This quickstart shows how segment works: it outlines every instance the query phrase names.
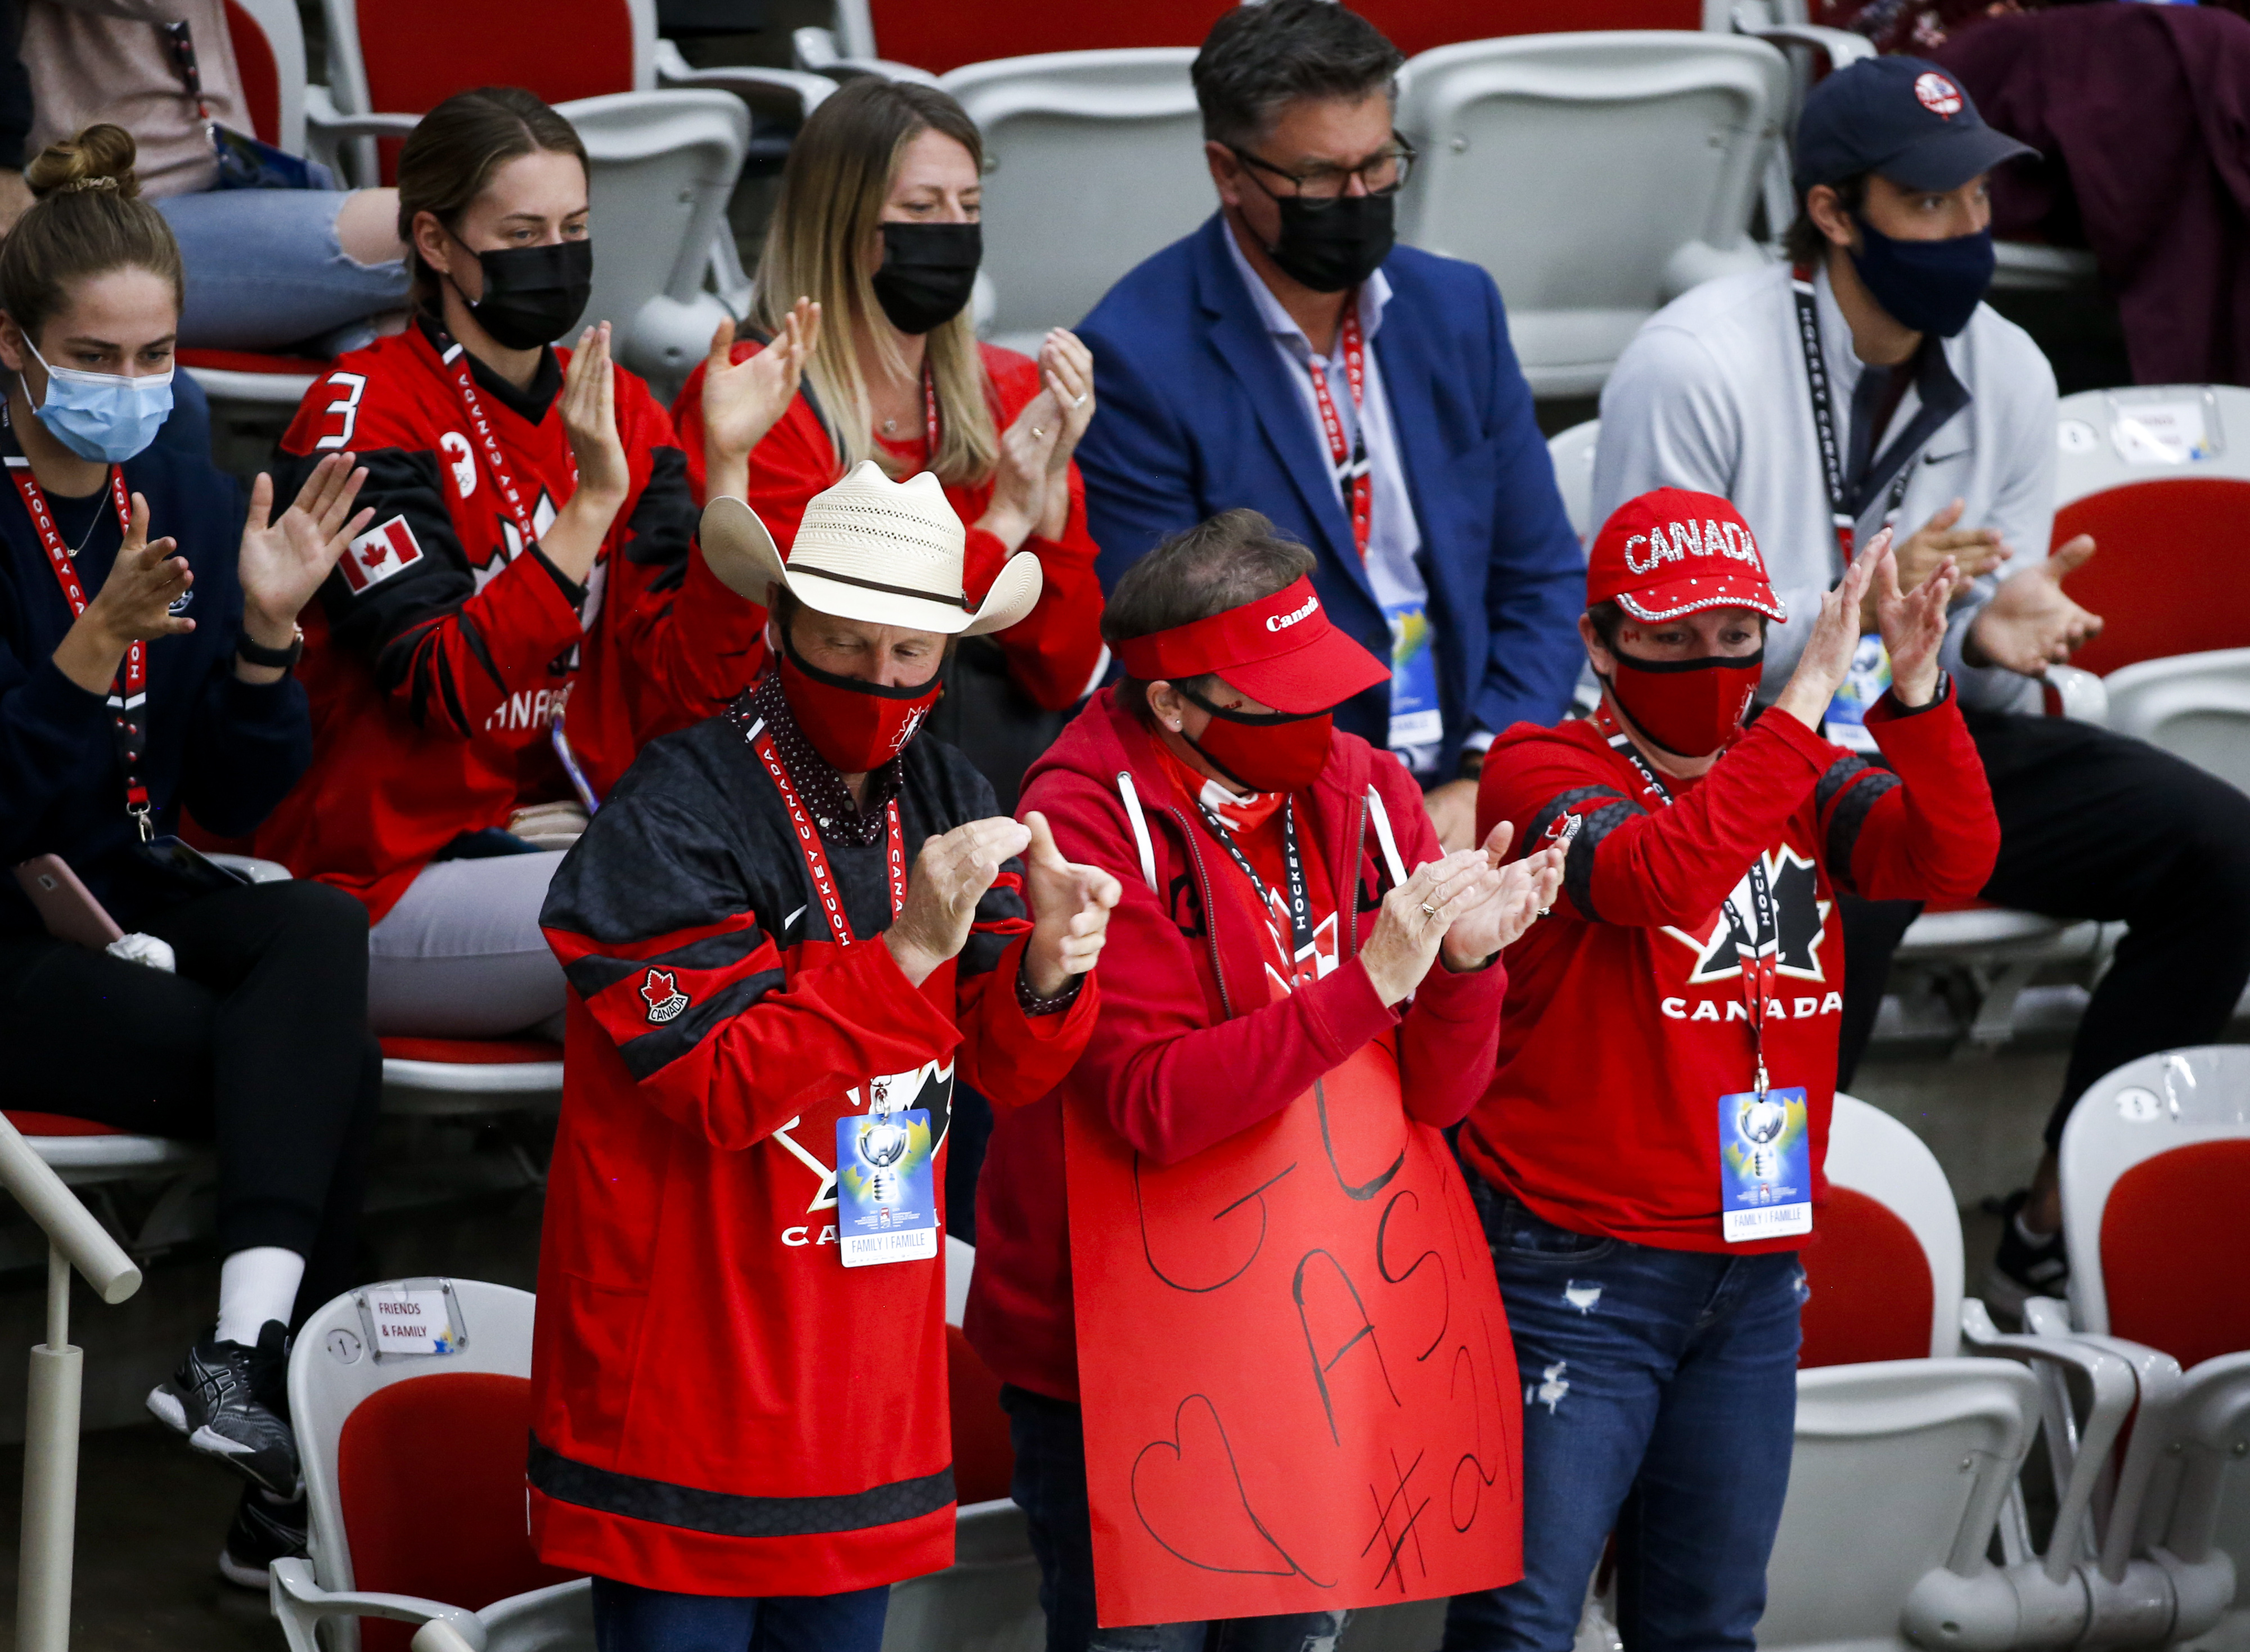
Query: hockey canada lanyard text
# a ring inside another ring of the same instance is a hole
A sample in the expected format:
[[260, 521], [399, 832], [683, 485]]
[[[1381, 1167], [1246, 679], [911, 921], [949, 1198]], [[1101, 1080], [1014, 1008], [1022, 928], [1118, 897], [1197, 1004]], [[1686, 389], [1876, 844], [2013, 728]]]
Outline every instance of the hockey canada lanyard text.
[[[519, 552], [530, 547], [536, 538], [529, 508], [525, 504], [473, 384], [469, 355], [465, 347], [441, 331], [436, 336], [441, 362], [449, 360], [454, 385], [468, 421], [477, 437], [485, 463], [521, 536]], [[566, 447], [574, 494], [579, 474], [575, 455]]]
[[[152, 835], [151, 806], [141, 769], [147, 717], [148, 642], [136, 639], [128, 644], [121, 671], [112, 683], [107, 703], [112, 714], [113, 736], [124, 775], [128, 812], [136, 819], [143, 842]], [[85, 614], [90, 601], [44, 494], [25, 463], [8, 467], [28, 514], [39, 535], [45, 555], [74, 619]], [[109, 493], [124, 535], [129, 538], [131, 525], [129, 501], [119, 466], [109, 468]]]
[[1322, 368], [1308, 363], [1317, 406], [1335, 475], [1349, 509], [1355, 548], [1363, 563], [1366, 558], [1371, 527], [1371, 471], [1364, 445], [1364, 348], [1358, 313], [1356, 289], [1344, 305], [1340, 328], [1340, 344], [1356, 415], [1354, 440], [1348, 449], [1338, 411]]
[[[762, 722], [750, 731], [749, 740], [774, 782], [790, 817], [790, 825], [819, 902], [838, 946], [852, 946], [856, 938], [845, 914], [816, 826], [805, 808], [770, 736]], [[895, 797], [887, 805], [887, 868], [893, 921], [904, 911], [908, 879], [899, 803]]]
[[[1301, 962], [1313, 955], [1314, 943], [1308, 884], [1301, 863], [1294, 823], [1294, 799], [1283, 802], [1283, 861], [1287, 884], [1287, 903], [1290, 915], [1292, 963]], [[1268, 889], [1220, 818], [1207, 805], [1198, 801], [1197, 806], [1217, 840], [1253, 886], [1263, 910], [1270, 911], [1271, 899]]]
[[[1776, 991], [1779, 937], [1778, 915], [1761, 855], [1753, 859], [1747, 874], [1753, 911], [1747, 918], [1739, 909], [1731, 893], [1722, 901], [1722, 912], [1736, 939], [1743, 994], [1753, 1039], [1757, 1095], [1762, 1101], [1770, 1087], [1763, 1052], [1763, 1029], [1767, 1006]], [[1671, 793], [1604, 704], [1596, 712], [1595, 725], [1612, 747], [1632, 764], [1642, 778], [1646, 789], [1667, 807], [1673, 801]]]
[[[1820, 340], [1819, 318], [1811, 265], [1799, 263], [1792, 270], [1792, 292], [1812, 408], [1841, 569], [1848, 569], [1855, 555], [1856, 522], [1850, 510], [1843, 469], [1844, 457], [1835, 423], [1830, 384]], [[1901, 467], [1885, 500], [1884, 522], [1889, 523], [1899, 509], [1913, 467], [1910, 463]], [[1876, 432], [1870, 444], [1880, 441], [1881, 432]]]

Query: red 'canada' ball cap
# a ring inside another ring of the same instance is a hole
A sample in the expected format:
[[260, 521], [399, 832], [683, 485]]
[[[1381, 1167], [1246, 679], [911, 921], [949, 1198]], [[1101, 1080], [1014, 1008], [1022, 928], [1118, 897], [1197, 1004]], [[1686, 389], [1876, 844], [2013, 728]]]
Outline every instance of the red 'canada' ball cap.
[[1761, 551], [1747, 525], [1729, 501], [1715, 495], [1667, 487], [1644, 494], [1619, 507], [1603, 526], [1591, 548], [1587, 575], [1587, 606], [1612, 600], [1634, 619], [1653, 623], [1715, 607], [1745, 607], [1785, 623], [1788, 612], [1770, 584]]

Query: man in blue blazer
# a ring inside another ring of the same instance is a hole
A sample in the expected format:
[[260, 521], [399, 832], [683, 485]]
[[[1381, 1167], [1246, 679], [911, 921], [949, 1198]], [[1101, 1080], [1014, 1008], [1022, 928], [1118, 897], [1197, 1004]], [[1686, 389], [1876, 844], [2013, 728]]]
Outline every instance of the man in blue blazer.
[[1584, 598], [1584, 556], [1567, 520], [1494, 282], [1480, 267], [1392, 245], [1391, 211], [1412, 155], [1392, 129], [1394, 78], [1403, 59], [1370, 24], [1331, 0], [1273, 0], [1228, 10], [1213, 27], [1193, 67], [1220, 211], [1199, 229], [1126, 274], [1078, 328], [1094, 355], [1100, 407], [1078, 451], [1104, 588], [1161, 539], [1229, 508], [1254, 508], [1315, 552], [1315, 588], [1335, 622], [1393, 665], [1393, 678], [1338, 709], [1338, 724], [1398, 753], [1418, 778], [1447, 848], [1472, 840], [1476, 770], [1493, 736], [1517, 721], [1549, 724], [1563, 715], [1583, 660], [1575, 622]]

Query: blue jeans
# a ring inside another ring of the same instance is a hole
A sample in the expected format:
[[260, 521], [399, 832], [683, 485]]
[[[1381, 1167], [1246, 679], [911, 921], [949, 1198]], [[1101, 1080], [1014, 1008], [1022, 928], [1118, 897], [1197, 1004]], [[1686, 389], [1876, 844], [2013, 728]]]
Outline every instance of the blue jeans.
[[1569, 1652], [1591, 1575], [1612, 1531], [1617, 1537], [1618, 1629], [1633, 1652], [1751, 1652], [1765, 1600], [1765, 1571], [1785, 1496], [1792, 1445], [1803, 1274], [1795, 1252], [1737, 1255], [1666, 1250], [1566, 1231], [1540, 1220], [1517, 1200], [1467, 1171], [1498, 1273], [1523, 1386], [1524, 1579], [1503, 1589], [1454, 1598], [1448, 1611], [1445, 1652]]
[[598, 1652], [880, 1652], [887, 1604], [887, 1586], [824, 1597], [723, 1597], [668, 1593], [597, 1577], [592, 1579], [592, 1606]]
[[1040, 1601], [1047, 1620], [1047, 1652], [1334, 1652], [1348, 1614], [1334, 1612], [1102, 1629], [1096, 1627], [1095, 1581], [1080, 1407], [1009, 1385], [1002, 1389], [1002, 1404], [1009, 1411], [1015, 1464], [1011, 1494], [1026, 1515], [1030, 1538], [1041, 1569]]
[[362, 266], [343, 252], [335, 226], [348, 191], [244, 189], [170, 196], [155, 202], [179, 242], [186, 276], [186, 300], [180, 323], [180, 344], [189, 348], [272, 351], [297, 347], [323, 357], [364, 346], [375, 337], [368, 318], [406, 307], [409, 279], [403, 259]]

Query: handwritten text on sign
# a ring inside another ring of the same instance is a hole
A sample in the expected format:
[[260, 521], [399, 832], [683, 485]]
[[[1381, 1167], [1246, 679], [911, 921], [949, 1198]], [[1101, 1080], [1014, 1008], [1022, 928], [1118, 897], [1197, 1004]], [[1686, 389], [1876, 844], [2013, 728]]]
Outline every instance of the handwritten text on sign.
[[1082, 1097], [1066, 1113], [1068, 1199], [1100, 1623], [1107, 1627], [1364, 1607], [1495, 1587], [1521, 1575], [1520, 1396], [1508, 1327], [1476, 1211], [1440, 1135], [1403, 1114], [1397, 1061], [1385, 1040], [1365, 1047], [1276, 1116], [1170, 1168], [1140, 1158]]

